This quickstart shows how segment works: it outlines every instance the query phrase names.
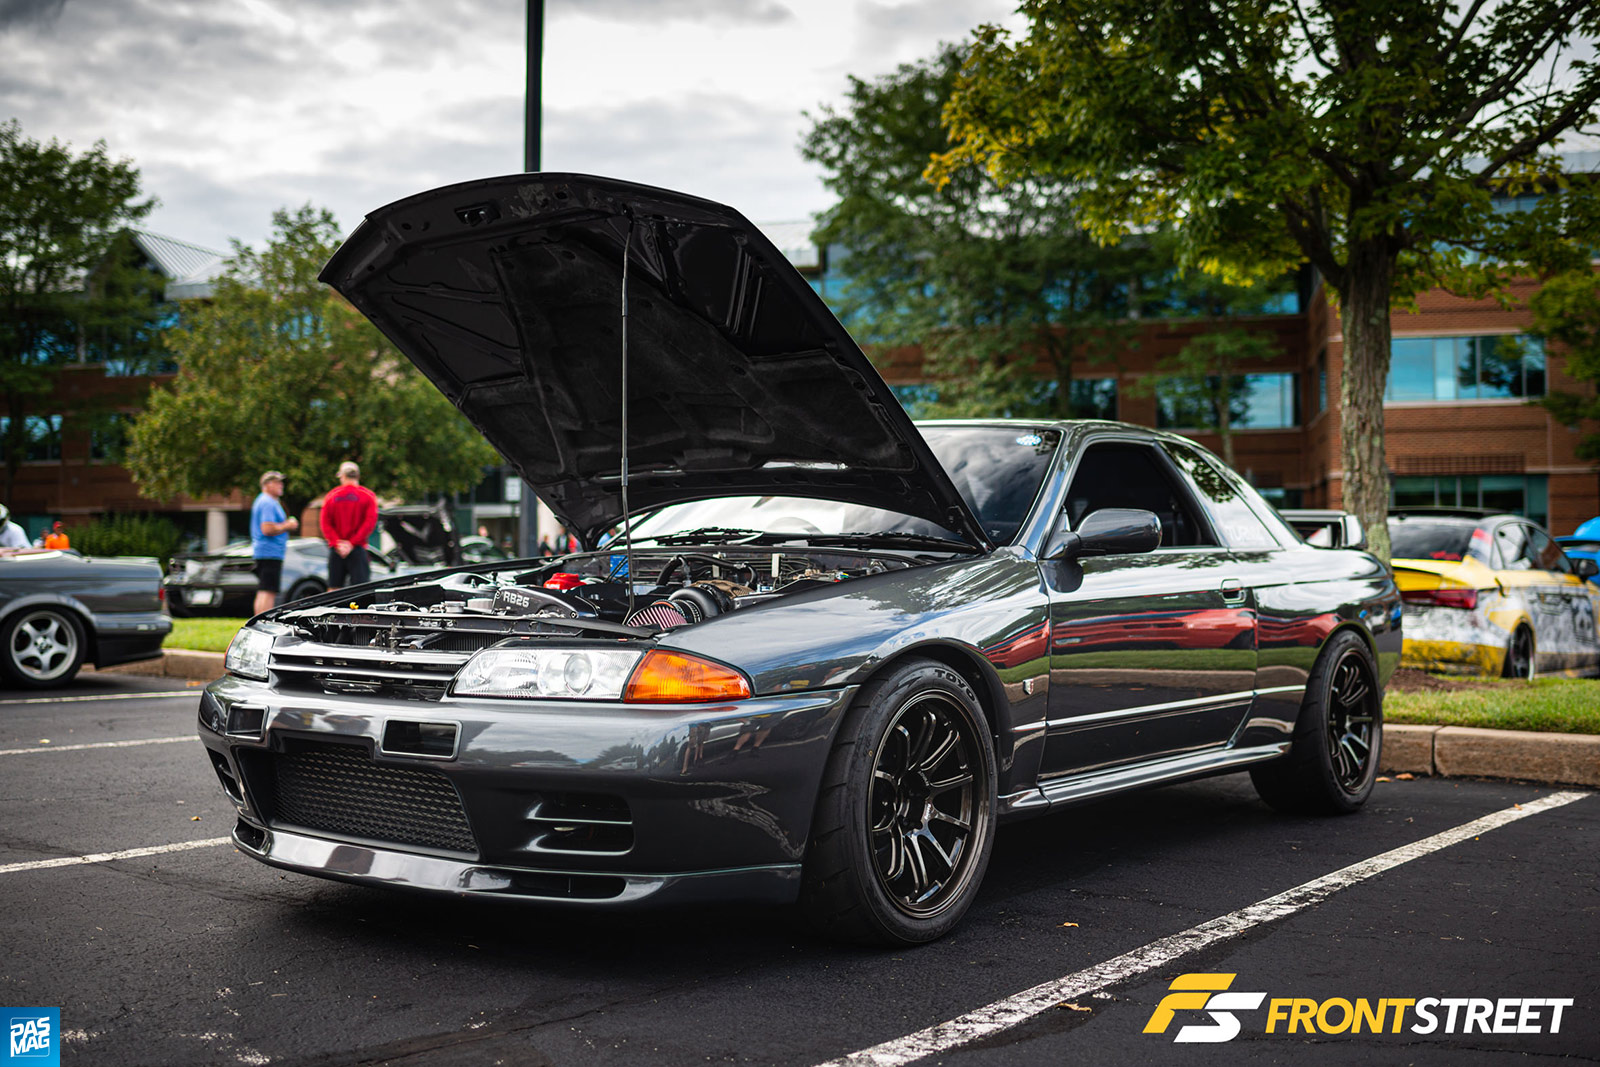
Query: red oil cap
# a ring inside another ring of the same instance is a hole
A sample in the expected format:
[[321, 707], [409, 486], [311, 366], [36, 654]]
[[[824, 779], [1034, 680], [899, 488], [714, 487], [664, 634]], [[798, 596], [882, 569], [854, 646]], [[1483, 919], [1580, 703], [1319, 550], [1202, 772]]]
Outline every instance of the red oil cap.
[[559, 572], [554, 574], [543, 583], [544, 588], [566, 591], [583, 584], [583, 578], [579, 574], [567, 572]]

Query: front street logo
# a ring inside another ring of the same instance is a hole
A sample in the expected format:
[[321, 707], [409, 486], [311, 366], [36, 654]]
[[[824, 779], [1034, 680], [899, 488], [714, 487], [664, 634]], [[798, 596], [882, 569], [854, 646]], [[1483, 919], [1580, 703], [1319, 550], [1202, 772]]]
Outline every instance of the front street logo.
[[[1564, 1010], [1575, 1002], [1570, 998], [1528, 997], [1479, 998], [1395, 997], [1317, 1000], [1303, 997], [1272, 998], [1268, 1003], [1266, 1019], [1260, 1029], [1266, 1034], [1338, 1035], [1348, 1033], [1437, 1035], [1468, 1034], [1559, 1034]], [[1230, 992], [1235, 973], [1190, 973], [1175, 978], [1143, 1029], [1146, 1034], [1166, 1034], [1180, 1012], [1205, 1011], [1211, 1021], [1180, 1026], [1173, 1040], [1177, 1043], [1226, 1042], [1238, 1036], [1244, 1028], [1236, 1012], [1258, 1010], [1267, 998], [1266, 992]]]
[[1144, 1033], [1166, 1033], [1178, 1010], [1203, 1009], [1211, 1016], [1212, 1023], [1204, 1025], [1184, 1025], [1173, 1039], [1177, 1043], [1208, 1043], [1229, 1041], [1241, 1033], [1241, 1023], [1233, 1011], [1258, 1009], [1267, 995], [1263, 992], [1227, 992], [1236, 974], [1197, 973], [1179, 976], [1169, 987], [1173, 991], [1163, 998], [1144, 1028]]

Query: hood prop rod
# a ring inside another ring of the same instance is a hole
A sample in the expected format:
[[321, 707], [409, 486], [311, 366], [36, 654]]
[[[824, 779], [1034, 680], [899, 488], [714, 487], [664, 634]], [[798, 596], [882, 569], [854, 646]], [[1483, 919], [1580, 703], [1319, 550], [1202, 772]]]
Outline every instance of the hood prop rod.
[[621, 280], [621, 406], [620, 410], [621, 432], [621, 501], [623, 509], [623, 535], [626, 565], [626, 581], [628, 593], [628, 613], [630, 618], [635, 610], [635, 585], [631, 533], [631, 514], [628, 495], [629, 479], [629, 452], [628, 443], [629, 421], [628, 362], [628, 276], [634, 221], [631, 210], [628, 214], [628, 226], [623, 252]]

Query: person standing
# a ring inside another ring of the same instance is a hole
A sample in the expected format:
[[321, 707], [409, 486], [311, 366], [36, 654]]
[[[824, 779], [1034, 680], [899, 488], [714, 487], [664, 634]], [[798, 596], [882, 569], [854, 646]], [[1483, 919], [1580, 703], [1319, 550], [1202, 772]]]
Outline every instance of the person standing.
[[70, 548], [70, 539], [61, 520], [55, 520], [49, 532], [43, 536], [42, 543], [43, 547], [47, 549], [65, 550]]
[[10, 520], [9, 508], [0, 503], [0, 548], [10, 549], [31, 547], [25, 530], [18, 524]]
[[261, 492], [252, 505], [250, 525], [253, 557], [258, 586], [253, 605], [254, 613], [258, 615], [274, 607], [278, 594], [289, 532], [298, 529], [298, 520], [287, 516], [280, 501], [284, 486], [284, 476], [280, 471], [270, 470], [263, 473], [260, 479]]
[[378, 506], [375, 493], [359, 484], [360, 471], [357, 463], [346, 461], [338, 469], [339, 484], [325, 496], [320, 517], [321, 532], [329, 547], [329, 589], [336, 589], [353, 584], [359, 585], [370, 581], [370, 562], [366, 542], [376, 526]]

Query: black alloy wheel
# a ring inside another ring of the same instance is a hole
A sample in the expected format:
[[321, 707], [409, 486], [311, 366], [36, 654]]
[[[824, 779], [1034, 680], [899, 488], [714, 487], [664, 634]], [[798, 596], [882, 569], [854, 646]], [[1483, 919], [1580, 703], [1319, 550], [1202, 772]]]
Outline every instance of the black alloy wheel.
[[881, 739], [869, 789], [869, 841], [879, 882], [894, 903], [909, 916], [922, 917], [937, 914], [955, 896], [965, 869], [964, 860], [979, 831], [976, 822], [981, 803], [974, 766], [978, 755], [958, 705], [943, 691], [929, 690], [901, 706]]
[[1535, 646], [1533, 633], [1527, 625], [1519, 624], [1514, 631], [1509, 643], [1502, 673], [1505, 678], [1532, 680], [1535, 670]]
[[1348, 629], [1335, 635], [1326, 645], [1311, 674], [1287, 756], [1251, 768], [1251, 778], [1261, 798], [1278, 810], [1297, 813], [1347, 814], [1358, 810], [1372, 793], [1381, 757], [1382, 727], [1382, 692], [1378, 686], [1376, 665], [1366, 641]]
[[1327, 744], [1336, 779], [1343, 790], [1352, 794], [1359, 791], [1368, 775], [1373, 756], [1373, 737], [1378, 712], [1374, 706], [1375, 686], [1367, 673], [1358, 653], [1349, 650], [1334, 667], [1327, 718]]
[[954, 928], [976, 896], [992, 850], [996, 812], [996, 766], [991, 729], [975, 693], [962, 676], [943, 664], [916, 658], [865, 685], [845, 717], [824, 773], [803, 873], [801, 904], [812, 924], [830, 936], [861, 943], [912, 945], [935, 940]]

